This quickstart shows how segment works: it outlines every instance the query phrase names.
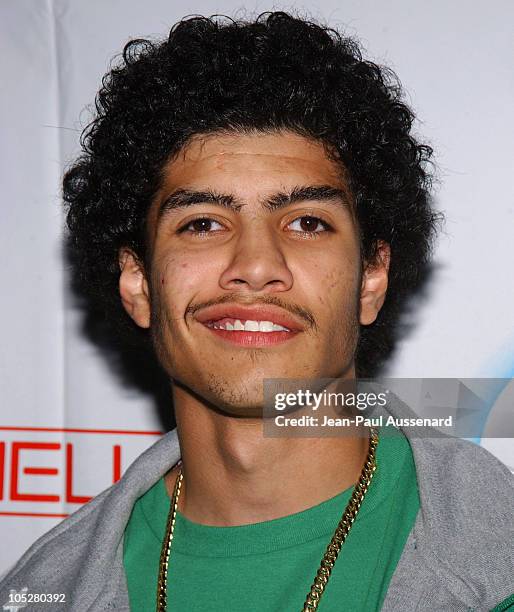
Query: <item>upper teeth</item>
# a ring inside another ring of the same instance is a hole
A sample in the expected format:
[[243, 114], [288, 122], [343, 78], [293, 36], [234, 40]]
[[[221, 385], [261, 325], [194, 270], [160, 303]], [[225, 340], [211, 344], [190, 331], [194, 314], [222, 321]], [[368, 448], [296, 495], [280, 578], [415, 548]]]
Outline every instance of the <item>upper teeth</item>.
[[291, 331], [287, 328], [276, 324], [271, 321], [261, 321], [247, 320], [243, 323], [240, 319], [236, 319], [232, 325], [230, 322], [224, 323], [215, 322], [208, 325], [217, 329], [223, 329], [231, 331], [263, 332], [284, 331]]

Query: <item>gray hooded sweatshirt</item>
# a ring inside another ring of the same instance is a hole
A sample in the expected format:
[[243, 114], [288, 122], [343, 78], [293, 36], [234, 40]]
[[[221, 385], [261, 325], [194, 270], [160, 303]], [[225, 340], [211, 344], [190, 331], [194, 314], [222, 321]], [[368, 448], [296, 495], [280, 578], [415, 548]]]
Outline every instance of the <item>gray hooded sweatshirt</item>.
[[[506, 610], [514, 593], [514, 477], [504, 465], [486, 450], [468, 441], [432, 433], [421, 437], [418, 430], [400, 426], [412, 448], [420, 494], [420, 508], [389, 586], [381, 612], [485, 612], [493, 609]], [[10, 590], [19, 592], [26, 587], [28, 593], [63, 593], [66, 603], [30, 603], [24, 610], [55, 610], [75, 612], [117, 610], [130, 610], [123, 561], [123, 536], [135, 501], [163, 476], [181, 458], [177, 432], [173, 430], [164, 436], [137, 459], [119, 481], [36, 541], [0, 582], [0, 607], [8, 603]], [[391, 394], [387, 406], [372, 413], [406, 419], [416, 416], [407, 405]], [[155, 602], [148, 602], [148, 611], [155, 610]]]

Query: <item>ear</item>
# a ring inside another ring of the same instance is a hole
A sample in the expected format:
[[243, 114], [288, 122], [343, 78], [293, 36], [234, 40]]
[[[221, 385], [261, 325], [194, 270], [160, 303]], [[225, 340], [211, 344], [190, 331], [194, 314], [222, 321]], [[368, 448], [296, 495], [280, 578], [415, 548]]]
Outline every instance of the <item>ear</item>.
[[121, 298], [124, 308], [137, 325], [143, 328], [150, 328], [150, 302], [148, 286], [143, 265], [133, 251], [127, 247], [122, 247], [119, 251], [119, 263], [121, 271], [119, 282], [119, 289]]
[[388, 276], [390, 260], [390, 245], [384, 241], [380, 240], [377, 243], [377, 251], [376, 256], [373, 261], [366, 264], [362, 279], [360, 299], [360, 323], [363, 325], [368, 325], [374, 322], [385, 300], [388, 283]]

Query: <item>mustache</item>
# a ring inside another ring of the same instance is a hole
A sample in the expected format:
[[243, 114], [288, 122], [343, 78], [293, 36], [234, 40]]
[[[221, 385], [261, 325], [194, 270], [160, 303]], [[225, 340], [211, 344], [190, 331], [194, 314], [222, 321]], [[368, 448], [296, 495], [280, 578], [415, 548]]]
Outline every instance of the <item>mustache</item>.
[[244, 306], [253, 305], [272, 305], [281, 308], [302, 319], [313, 329], [317, 331], [318, 327], [314, 317], [309, 310], [299, 305], [286, 302], [276, 296], [269, 295], [256, 297], [235, 293], [231, 293], [218, 298], [194, 304], [187, 307], [185, 315], [194, 315], [197, 311], [207, 307], [228, 303], [240, 304]]

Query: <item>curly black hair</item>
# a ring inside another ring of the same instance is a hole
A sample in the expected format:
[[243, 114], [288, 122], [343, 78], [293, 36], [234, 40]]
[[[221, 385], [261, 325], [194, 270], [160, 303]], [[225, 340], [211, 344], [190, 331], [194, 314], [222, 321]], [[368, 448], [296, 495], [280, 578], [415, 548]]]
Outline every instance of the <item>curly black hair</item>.
[[384, 240], [392, 247], [387, 298], [374, 324], [361, 326], [355, 368], [359, 377], [375, 376], [394, 347], [395, 336], [406, 300], [417, 288], [429, 262], [440, 215], [431, 204], [431, 147], [418, 143], [411, 133], [414, 115], [403, 100], [402, 87], [392, 71], [363, 59], [358, 43], [334, 30], [283, 12], [271, 12], [249, 21], [235, 21], [226, 17], [189, 17], [175, 24], [166, 41], [132, 40], [125, 46], [121, 60], [104, 77], [96, 101], [96, 116], [81, 135], [82, 154], [64, 175], [63, 190], [76, 279], [93, 307], [101, 310], [120, 332], [120, 336], [150, 345], [149, 333], [137, 327], [125, 312], [120, 302], [118, 252], [121, 246], [131, 247], [145, 263], [148, 255], [145, 234], [146, 214], [160, 184], [162, 167], [195, 135], [220, 131], [289, 130], [319, 141], [336, 154], [349, 178], [361, 234], [362, 257], [372, 262], [378, 240]]

